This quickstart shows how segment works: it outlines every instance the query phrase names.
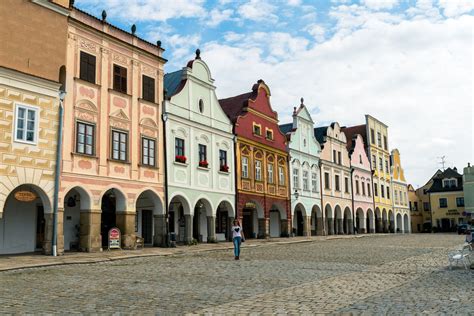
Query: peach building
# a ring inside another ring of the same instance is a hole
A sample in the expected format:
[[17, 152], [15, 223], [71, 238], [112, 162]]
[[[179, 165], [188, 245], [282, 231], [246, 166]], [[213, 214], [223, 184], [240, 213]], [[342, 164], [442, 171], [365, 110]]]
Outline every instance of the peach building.
[[64, 122], [65, 130], [63, 141], [61, 186], [59, 198], [64, 224], [58, 235], [64, 236], [64, 250], [96, 251], [108, 248], [108, 232], [113, 226], [121, 229], [122, 247], [133, 248], [139, 235], [143, 238], [145, 244], [158, 245], [162, 243], [166, 225], [164, 206], [164, 149], [160, 106], [163, 96], [163, 66], [166, 61], [162, 56], [161, 43], [152, 44], [137, 37], [133, 25], [131, 34], [108, 23], [104, 11], [101, 20], [72, 7], [67, 30], [67, 82], [68, 92], [65, 102]]

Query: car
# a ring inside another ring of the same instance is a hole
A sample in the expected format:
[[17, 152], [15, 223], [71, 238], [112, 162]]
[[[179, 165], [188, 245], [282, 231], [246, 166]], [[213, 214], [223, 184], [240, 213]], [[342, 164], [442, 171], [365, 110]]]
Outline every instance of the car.
[[464, 234], [466, 234], [468, 230], [471, 230], [471, 225], [467, 224], [459, 224], [457, 228], [457, 231], [459, 235]]

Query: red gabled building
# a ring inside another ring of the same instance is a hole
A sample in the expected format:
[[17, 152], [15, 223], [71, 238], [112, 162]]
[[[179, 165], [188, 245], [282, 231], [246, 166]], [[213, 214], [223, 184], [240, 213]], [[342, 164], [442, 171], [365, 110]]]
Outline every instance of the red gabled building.
[[272, 110], [270, 102], [270, 90], [263, 80], [259, 80], [252, 88], [251, 92], [224, 99], [219, 100], [221, 106], [233, 123], [236, 140], [236, 186], [237, 190], [236, 199], [237, 216], [242, 224], [246, 238], [260, 238], [288, 236], [290, 232], [291, 222], [291, 216], [289, 195], [288, 162], [288, 155], [286, 151], [286, 136], [280, 132], [277, 113]]

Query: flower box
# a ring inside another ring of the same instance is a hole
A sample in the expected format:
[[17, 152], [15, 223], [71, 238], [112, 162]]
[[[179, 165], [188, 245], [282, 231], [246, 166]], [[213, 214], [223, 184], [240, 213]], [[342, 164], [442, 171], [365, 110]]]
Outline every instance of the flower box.
[[187, 158], [186, 157], [186, 156], [177, 155], [176, 157], [175, 155], [175, 161], [181, 163], [186, 163]]
[[229, 166], [227, 165], [221, 165], [220, 167], [220, 171], [225, 172], [229, 172]]
[[208, 168], [208, 162], [205, 160], [201, 161], [199, 161], [199, 167]]

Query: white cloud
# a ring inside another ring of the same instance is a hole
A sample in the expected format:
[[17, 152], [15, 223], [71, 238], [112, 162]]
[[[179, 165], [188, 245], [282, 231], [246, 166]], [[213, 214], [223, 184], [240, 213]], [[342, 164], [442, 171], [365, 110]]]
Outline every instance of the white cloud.
[[214, 27], [225, 21], [230, 20], [232, 15], [233, 15], [233, 10], [231, 9], [220, 10], [218, 9], [214, 9], [210, 11], [209, 16], [206, 20], [206, 25], [211, 26], [209, 27]]
[[318, 42], [320, 42], [324, 40], [325, 36], [325, 31], [324, 27], [321, 26], [316, 24], [311, 24], [310, 26], [309, 24], [305, 30]]
[[297, 6], [301, 5], [302, 1], [300, 0], [287, 0], [287, 4], [290, 6]]
[[[206, 11], [203, 6], [205, 0], [176, 0], [172, 1], [166, 0], [129, 0], [125, 1], [119, 0], [81, 0], [81, 6], [92, 8], [106, 9], [109, 18], [117, 18], [131, 22], [140, 21], [166, 21], [170, 19], [184, 17], [200, 17], [204, 15]], [[91, 9], [88, 11], [94, 14]], [[96, 12], [98, 15], [100, 12]]]
[[397, 5], [399, 1], [400, 0], [363, 0], [362, 3], [369, 8], [376, 10], [385, 9], [390, 9]]
[[470, 0], [439, 0], [439, 6], [444, 9], [443, 14], [448, 17], [452, 17], [461, 15], [462, 14], [468, 13], [474, 10], [474, 1]]
[[[259, 78], [263, 79], [269, 84], [272, 94], [272, 106], [278, 111], [281, 122], [290, 122], [292, 106], [297, 105], [302, 95], [306, 104], [311, 110], [317, 107], [321, 111], [314, 116], [315, 123], [338, 121], [344, 126], [364, 123], [364, 114], [371, 114], [389, 125], [389, 140], [391, 148], [399, 148], [408, 181], [415, 184], [424, 184], [437, 168], [437, 157], [446, 154], [458, 169], [467, 164], [473, 145], [472, 96], [472, 60], [473, 50], [471, 43], [473, 16], [465, 16], [436, 22], [429, 19], [404, 20], [397, 16], [371, 16], [355, 23], [358, 28], [348, 27], [344, 36], [335, 36], [313, 47], [300, 38], [284, 33], [251, 33], [250, 40], [229, 45], [215, 42], [205, 45], [206, 58], [215, 79], [219, 97], [227, 97], [248, 91]], [[267, 57], [267, 50], [275, 51], [272, 56], [279, 61]], [[280, 42], [273, 47], [269, 46], [271, 42]], [[288, 45], [297, 47], [289, 51]], [[290, 43], [292, 38], [298, 43]]]
[[406, 11], [407, 15], [413, 19], [423, 19], [427, 17], [433, 20], [437, 20], [442, 18], [440, 14], [439, 9], [433, 4], [434, 0], [417, 0], [416, 5], [407, 9]]
[[244, 19], [263, 22], [276, 22], [279, 18], [273, 13], [277, 8], [264, 0], [251, 0], [240, 6], [237, 10], [240, 16]]

